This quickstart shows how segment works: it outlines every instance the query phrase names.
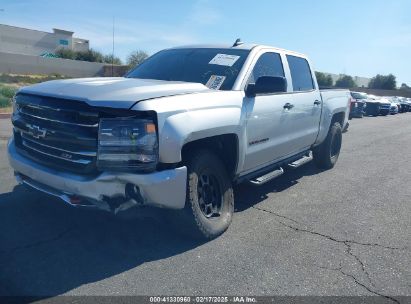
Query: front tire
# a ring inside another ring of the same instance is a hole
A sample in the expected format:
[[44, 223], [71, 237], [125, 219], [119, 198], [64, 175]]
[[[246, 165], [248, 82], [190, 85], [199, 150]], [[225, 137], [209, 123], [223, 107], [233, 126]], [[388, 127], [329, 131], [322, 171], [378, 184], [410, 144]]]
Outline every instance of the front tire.
[[174, 219], [178, 229], [196, 238], [205, 239], [212, 239], [222, 234], [229, 226], [232, 220], [234, 209], [234, 199], [231, 181], [221, 160], [212, 152], [205, 150], [197, 150], [191, 154], [185, 162], [188, 169], [187, 192], [185, 206], [183, 210], [178, 211]]
[[313, 156], [314, 162], [316, 166], [322, 169], [330, 169], [334, 167], [338, 159], [341, 147], [342, 141], [342, 132], [340, 123], [335, 122], [330, 128], [326, 138], [323, 143], [313, 149]]

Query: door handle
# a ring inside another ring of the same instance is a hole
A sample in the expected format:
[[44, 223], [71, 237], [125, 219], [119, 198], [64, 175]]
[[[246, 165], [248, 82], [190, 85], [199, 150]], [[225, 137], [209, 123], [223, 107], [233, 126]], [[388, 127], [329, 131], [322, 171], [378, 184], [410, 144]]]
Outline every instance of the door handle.
[[283, 107], [284, 109], [288, 109], [288, 110], [294, 107], [294, 105], [290, 103], [286, 103]]
[[314, 105], [320, 105], [321, 103], [321, 101], [317, 100], [315, 100], [314, 103]]

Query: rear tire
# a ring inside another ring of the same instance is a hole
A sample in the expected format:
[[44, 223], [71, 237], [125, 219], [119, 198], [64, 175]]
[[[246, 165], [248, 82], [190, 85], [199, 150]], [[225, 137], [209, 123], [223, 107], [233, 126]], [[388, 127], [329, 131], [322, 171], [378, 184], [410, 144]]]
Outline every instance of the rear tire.
[[205, 150], [195, 150], [188, 158], [185, 162], [188, 169], [187, 190], [186, 201], [184, 209], [173, 212], [172, 219], [176, 228], [184, 233], [198, 239], [212, 239], [222, 234], [230, 225], [234, 211], [234, 196], [231, 181], [221, 160], [212, 152]]
[[323, 143], [313, 149], [313, 156], [314, 162], [316, 166], [322, 169], [329, 169], [333, 168], [336, 163], [338, 159], [341, 147], [342, 141], [342, 132], [340, 123], [335, 122], [330, 128], [326, 138]]

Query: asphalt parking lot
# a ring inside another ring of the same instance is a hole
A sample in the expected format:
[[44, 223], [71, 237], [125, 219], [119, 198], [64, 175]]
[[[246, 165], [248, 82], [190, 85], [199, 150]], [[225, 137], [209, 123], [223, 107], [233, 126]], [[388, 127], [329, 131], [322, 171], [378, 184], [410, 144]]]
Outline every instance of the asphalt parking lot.
[[164, 222], [161, 216], [149, 211], [132, 219], [120, 220], [104, 214], [70, 208], [54, 199], [28, 191], [15, 183], [12, 172], [7, 163], [5, 134], [9, 131], [8, 120], [0, 120], [0, 128], [3, 132], [0, 138], [0, 295], [26, 295], [48, 297], [59, 295], [316, 295], [379, 295], [391, 297], [411, 295], [410, 247], [411, 225], [411, 112], [394, 116], [365, 118], [352, 120], [349, 131], [344, 134], [342, 151], [337, 165], [333, 170], [321, 172], [311, 164], [287, 174], [259, 188], [248, 185], [236, 186], [236, 211], [232, 225], [224, 235], [210, 242], [198, 242], [176, 235]]

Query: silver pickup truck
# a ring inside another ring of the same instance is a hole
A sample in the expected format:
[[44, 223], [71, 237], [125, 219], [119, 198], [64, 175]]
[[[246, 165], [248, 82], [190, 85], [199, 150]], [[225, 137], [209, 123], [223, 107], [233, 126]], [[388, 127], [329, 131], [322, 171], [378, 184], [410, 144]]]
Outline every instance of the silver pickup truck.
[[314, 71], [306, 57], [298, 53], [267, 46], [244, 44], [237, 42], [231, 46], [192, 46], [168, 49], [156, 53], [124, 77], [75, 79], [51, 81], [19, 89], [15, 97], [12, 119], [14, 134], [8, 145], [9, 160], [19, 182], [59, 198], [73, 206], [95, 208], [117, 213], [135, 206], [156, 206], [174, 210], [171, 217], [183, 231], [205, 238], [213, 238], [224, 232], [231, 222], [234, 210], [233, 184], [244, 182], [261, 185], [283, 174], [284, 170], [296, 168], [312, 160], [319, 168], [329, 169], [335, 165], [341, 148], [342, 130], [348, 123], [350, 96], [347, 90], [319, 90]]

